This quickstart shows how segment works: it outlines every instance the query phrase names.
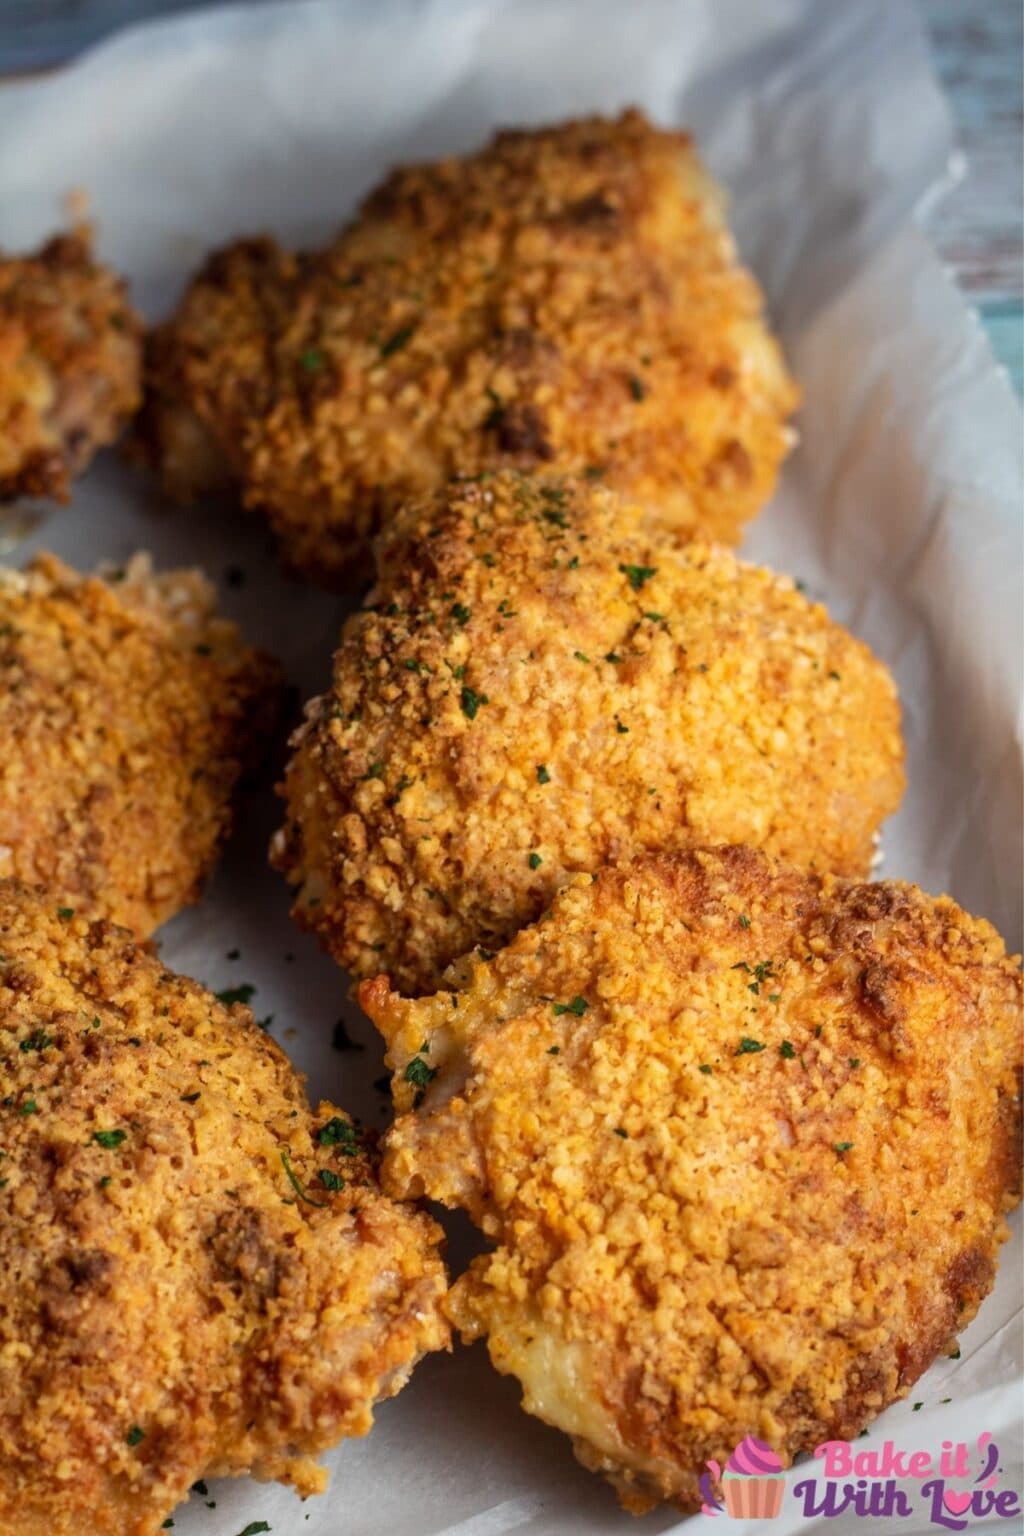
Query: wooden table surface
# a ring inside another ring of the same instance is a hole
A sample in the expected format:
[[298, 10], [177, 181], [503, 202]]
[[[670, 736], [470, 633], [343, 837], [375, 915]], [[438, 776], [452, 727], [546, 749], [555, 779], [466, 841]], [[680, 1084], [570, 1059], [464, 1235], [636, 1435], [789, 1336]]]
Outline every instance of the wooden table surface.
[[[1024, 276], [1022, 272], [1022, 64], [1024, 53], [1021, 0], [890, 0], [894, 4], [917, 3], [928, 30], [939, 76], [950, 98], [967, 167], [963, 181], [936, 209], [927, 224], [939, 251], [981, 316], [996, 352], [1021, 394], [1024, 369]], [[0, 75], [54, 67], [117, 28], [146, 15], [196, 9], [204, 0], [0, 0]], [[821, 0], [825, 3], [857, 4], [857, 0]]]

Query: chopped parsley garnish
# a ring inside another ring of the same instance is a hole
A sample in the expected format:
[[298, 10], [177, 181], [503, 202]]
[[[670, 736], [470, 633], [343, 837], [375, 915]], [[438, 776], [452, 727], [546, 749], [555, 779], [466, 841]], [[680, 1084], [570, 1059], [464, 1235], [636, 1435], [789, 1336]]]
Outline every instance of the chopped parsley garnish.
[[318, 1130], [317, 1139], [321, 1146], [340, 1146], [345, 1155], [354, 1155], [357, 1151], [357, 1136], [354, 1126], [339, 1116], [334, 1116]]
[[489, 702], [488, 696], [484, 694], [479, 694], [468, 685], [464, 685], [461, 691], [460, 700], [461, 707], [463, 712], [470, 721], [474, 719], [481, 705]]
[[574, 658], [583, 663], [589, 663], [590, 658], [586, 654], [579, 650], [575, 650], [574, 653]]
[[449, 611], [452, 616], [460, 626], [464, 626], [469, 620], [471, 616], [471, 610], [461, 603], [457, 602], [451, 606]]
[[365, 1048], [363, 1044], [352, 1039], [349, 1034], [344, 1019], [338, 1019], [334, 1025], [332, 1037], [332, 1048], [337, 1051], [361, 1051]]
[[611, 651], [604, 655], [604, 660], [609, 663], [620, 663], [622, 659], [621, 655]]
[[250, 984], [240, 984], [242, 985], [215, 993], [216, 998], [225, 1006], [229, 1007], [235, 1004], [248, 1005], [257, 990], [255, 986]]
[[923, 1403], [919, 1401], [912, 1405], [912, 1411], [915, 1412], [919, 1411], [923, 1407]]
[[202, 1479], [198, 1479], [191, 1487], [190, 1491], [198, 1494], [203, 1497], [207, 1497], [209, 1492], [207, 1483]]
[[746, 930], [750, 928], [750, 920], [748, 916], [742, 913], [739, 917], [739, 923], [742, 929]]
[[547, 767], [545, 764], [538, 764], [536, 768], [536, 777], [538, 784], [544, 785], [551, 781], [551, 776]]
[[53, 1044], [53, 1040], [41, 1030], [37, 1030], [26, 1039], [19, 1043], [19, 1050], [24, 1053], [32, 1051], [41, 1052], [47, 1049]]
[[629, 728], [616, 715], [615, 719], [616, 727], [616, 732], [619, 734], [629, 734]]
[[613, 1133], [621, 1138], [628, 1139], [628, 1133], [623, 1127], [616, 1127]]
[[38, 1113], [39, 1112], [37, 1104], [34, 1097], [25, 1100], [19, 1107], [19, 1113], [22, 1117]]
[[535, 870], [540, 867], [543, 861], [540, 855], [534, 851], [529, 854], [527, 861], [530, 869]]
[[634, 401], [639, 402], [645, 398], [646, 390], [643, 381], [635, 376], [631, 376], [629, 380], [629, 386], [631, 395]]
[[657, 623], [664, 622], [664, 616], [660, 613], [652, 611], [644, 611], [642, 616], [652, 622]]
[[709, 1064], [699, 1064], [698, 1070], [703, 1074], [708, 1075], [713, 1074], [713, 1067]]
[[779, 1047], [780, 1055], [787, 1060], [794, 1059], [797, 1054], [792, 1044], [788, 1039], [784, 1039]]
[[325, 1208], [325, 1203], [311, 1199], [304, 1190], [291, 1165], [287, 1151], [282, 1148], [280, 1152], [281, 1161], [290, 1184], [296, 1193], [303, 1202], [318, 1208]]
[[560, 1050], [561, 1048], [557, 1045], [548, 1048], [547, 1054], [552, 1055], [556, 1055], [560, 1054]]
[[627, 577], [634, 591], [638, 591], [656, 574], [657, 568], [626, 564], [619, 564], [619, 571]]
[[759, 1053], [765, 1049], [765, 1044], [750, 1037], [742, 1036], [736, 1055]]
[[851, 1070], [855, 1070], [859, 1068], [860, 1064], [860, 1058], [850, 1058], [848, 1059]]
[[383, 344], [380, 349], [381, 358], [388, 358], [405, 346], [414, 334], [415, 325], [407, 325], [396, 330]]
[[307, 371], [311, 373], [319, 372], [323, 365], [324, 360], [322, 352], [316, 349], [309, 349], [302, 353], [300, 360], [302, 367]]
[[113, 1130], [104, 1130], [93, 1133], [93, 1139], [97, 1144], [106, 1149], [117, 1149], [127, 1138], [127, 1132], [119, 1129]]
[[132, 1425], [125, 1438], [125, 1442], [129, 1447], [133, 1448], [139, 1445], [145, 1439], [145, 1432], [139, 1425]]
[[853, 1148], [854, 1143], [851, 1141], [839, 1142], [833, 1144], [833, 1149], [837, 1155], [841, 1156]]
[[568, 1004], [553, 1002], [552, 1005], [555, 1016], [561, 1016], [565, 1014], [571, 1014], [579, 1018], [587, 1011], [589, 1004], [584, 997], [577, 995]]
[[250, 1522], [237, 1536], [262, 1536], [262, 1533], [272, 1532], [272, 1528], [266, 1521], [258, 1521]]
[[431, 1068], [421, 1056], [417, 1055], [407, 1063], [403, 1076], [406, 1081], [424, 1090], [438, 1074], [438, 1069]]
[[180, 1101], [192, 1104], [198, 1101], [201, 1095], [200, 1091], [196, 1091], [189, 1094], [180, 1096]]
[[57, 912], [58, 918], [66, 922], [75, 916], [75, 909], [70, 907], [58, 907]]
[[344, 1181], [341, 1176], [329, 1169], [320, 1169], [318, 1175], [321, 1182], [328, 1191], [336, 1192], [344, 1188]]

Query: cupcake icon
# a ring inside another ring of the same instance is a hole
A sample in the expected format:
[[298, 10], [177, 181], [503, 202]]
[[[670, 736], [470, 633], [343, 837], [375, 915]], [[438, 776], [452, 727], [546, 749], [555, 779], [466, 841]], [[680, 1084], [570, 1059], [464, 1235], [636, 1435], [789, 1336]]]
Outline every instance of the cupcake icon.
[[748, 1434], [729, 1456], [721, 1480], [727, 1514], [735, 1518], [776, 1518], [780, 1513], [784, 1487], [783, 1462], [767, 1444]]

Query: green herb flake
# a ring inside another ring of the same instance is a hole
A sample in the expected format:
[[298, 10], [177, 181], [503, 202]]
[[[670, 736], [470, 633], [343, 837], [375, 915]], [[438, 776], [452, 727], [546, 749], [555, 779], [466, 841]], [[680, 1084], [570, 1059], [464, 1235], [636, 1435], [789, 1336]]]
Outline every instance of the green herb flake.
[[451, 607], [449, 611], [451, 615], [461, 627], [467, 624], [471, 616], [471, 610], [460, 602], [455, 602]]
[[792, 1044], [788, 1039], [784, 1039], [781, 1043], [779, 1049], [780, 1054], [783, 1059], [790, 1060], [795, 1058], [797, 1054]]
[[460, 697], [460, 704], [463, 712], [470, 721], [474, 719], [481, 705], [487, 704], [489, 700], [486, 694], [479, 694], [473, 689], [467, 685], [463, 685]]
[[646, 393], [646, 389], [642, 380], [635, 376], [629, 377], [629, 386], [632, 399], [636, 402], [642, 401], [645, 397]]
[[238, 1536], [263, 1536], [263, 1533], [267, 1533], [272, 1531], [272, 1527], [265, 1521], [255, 1521], [249, 1523], [242, 1531], [238, 1533]]
[[765, 1049], [765, 1044], [750, 1037], [743, 1036], [735, 1053], [737, 1055], [750, 1054], [759, 1053]]
[[302, 353], [300, 359], [301, 365], [308, 373], [318, 373], [323, 366], [324, 360], [323, 353], [317, 349], [309, 349]]
[[334, 1116], [323, 1125], [317, 1133], [317, 1142], [323, 1146], [339, 1146], [345, 1155], [355, 1155], [358, 1149], [356, 1131], [352, 1124], [339, 1116]]
[[750, 928], [750, 920], [748, 916], [742, 913], [739, 917], [739, 924], [742, 929], [747, 930]]
[[53, 1040], [41, 1030], [37, 1030], [26, 1039], [19, 1043], [20, 1052], [26, 1053], [34, 1051], [39, 1052], [45, 1051], [53, 1044]]
[[92, 1140], [105, 1149], [112, 1150], [120, 1146], [127, 1138], [127, 1132], [119, 1129], [103, 1130], [93, 1133]]
[[574, 658], [583, 663], [589, 663], [590, 658], [586, 654], [579, 650], [575, 650], [574, 653]]
[[560, 1046], [555, 1045], [547, 1049], [547, 1054], [554, 1056], [560, 1054]]
[[833, 1150], [838, 1156], [842, 1156], [847, 1152], [853, 1148], [854, 1144], [852, 1141], [847, 1141], [843, 1142], [838, 1142], [833, 1144]]
[[614, 1134], [624, 1139], [629, 1139], [629, 1134], [623, 1127], [615, 1127]]
[[69, 921], [75, 916], [75, 909], [70, 907], [58, 907], [57, 912], [58, 918], [63, 921]]
[[19, 1107], [19, 1113], [23, 1118], [33, 1114], [39, 1113], [38, 1106], [33, 1096], [32, 1098], [25, 1099]]
[[538, 764], [536, 768], [536, 777], [538, 784], [545, 785], [551, 781], [551, 776], [547, 767], [545, 764]]
[[312, 1199], [305, 1192], [292, 1167], [287, 1151], [282, 1148], [280, 1152], [281, 1161], [288, 1180], [298, 1197], [305, 1203], [317, 1208], [326, 1208], [326, 1204]]
[[201, 1096], [200, 1090], [188, 1094], [180, 1096], [180, 1101], [186, 1103], [193, 1104], [198, 1101]]
[[565, 1004], [555, 1001], [552, 1005], [555, 1016], [570, 1014], [577, 1017], [583, 1017], [589, 1006], [587, 999], [577, 994], [569, 1003]]
[[131, 1449], [137, 1446], [145, 1439], [145, 1432], [139, 1425], [132, 1425], [125, 1438], [125, 1442]]
[[529, 854], [527, 862], [531, 870], [535, 870], [541, 866], [543, 862], [542, 857], [535, 851]]
[[713, 1067], [709, 1064], [705, 1063], [699, 1065], [698, 1069], [702, 1074], [709, 1075], [713, 1074]]
[[407, 1063], [403, 1076], [404, 1080], [424, 1090], [438, 1074], [438, 1069], [431, 1068], [421, 1056], [417, 1055]]
[[229, 1007], [235, 1004], [248, 1005], [257, 990], [255, 986], [250, 984], [240, 984], [242, 985], [215, 993], [216, 997], [224, 1006]]
[[618, 570], [627, 577], [633, 590], [638, 591], [656, 574], [657, 568], [626, 564], [620, 564]]
[[332, 1192], [336, 1192], [344, 1189], [344, 1181], [341, 1176], [329, 1169], [320, 1169], [318, 1175], [319, 1179], [326, 1189]]

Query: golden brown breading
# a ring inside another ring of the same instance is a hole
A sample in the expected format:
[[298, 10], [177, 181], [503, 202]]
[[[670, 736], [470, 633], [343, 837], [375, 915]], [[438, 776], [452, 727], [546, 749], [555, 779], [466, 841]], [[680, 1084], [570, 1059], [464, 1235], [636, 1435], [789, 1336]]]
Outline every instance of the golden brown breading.
[[399, 1117], [385, 1144], [384, 1188], [464, 1207], [495, 1245], [456, 1283], [448, 1309], [467, 1340], [486, 1335], [495, 1366], [520, 1378], [527, 1410], [573, 1435], [580, 1460], [607, 1475], [635, 1511], [665, 1497], [695, 1509], [705, 1460], [721, 1462], [748, 1432], [767, 1442], [785, 1461], [829, 1438], [849, 1439], [909, 1386], [970, 1320], [990, 1287], [1019, 1171], [1020, 976], [991, 926], [906, 884], [863, 885], [797, 872], [748, 849], [645, 855], [632, 865], [574, 879], [544, 919], [488, 964], [471, 955], [451, 972], [450, 992], [403, 1002], [382, 977], [362, 985], [359, 999], [387, 1039]]
[[168, 490], [184, 496], [233, 476], [249, 504], [266, 510], [290, 562], [316, 580], [337, 582], [383, 514], [457, 474], [506, 467], [600, 473], [642, 505], [653, 526], [733, 542], [770, 493], [790, 437], [785, 423], [797, 394], [763, 319], [761, 293], [737, 261], [718, 191], [683, 134], [657, 130], [633, 110], [614, 121], [592, 118], [538, 131], [501, 133], [477, 155], [397, 170], [368, 198], [357, 218], [326, 251], [294, 258], [267, 240], [246, 241], [219, 253], [193, 281], [176, 315], [153, 335], [149, 351], [145, 435]]
[[273, 858], [298, 888], [294, 915], [356, 976], [386, 969], [401, 991], [427, 991], [452, 959], [476, 943], [495, 949], [537, 916], [570, 870], [590, 870], [645, 848], [724, 841], [760, 845], [794, 862], [848, 874], [867, 874], [879, 822], [897, 806], [903, 785], [899, 707], [891, 677], [868, 651], [781, 576], [737, 562], [730, 552], [697, 544], [674, 548], [638, 529], [635, 508], [594, 484], [505, 474], [478, 484], [455, 483], [435, 499], [399, 513], [377, 542], [379, 577], [367, 610], [350, 618], [335, 663], [333, 689], [309, 706], [284, 786], [289, 821], [274, 843]]
[[97, 902], [117, 921], [144, 935], [197, 897], [231, 823], [231, 793], [276, 718], [282, 688], [276, 662], [244, 646], [235, 624], [216, 617], [213, 590], [197, 571], [177, 571], [155, 576], [143, 556], [107, 579], [81, 576], [51, 555], [41, 555], [23, 572], [0, 569], [0, 812], [0, 877], [13, 877]]
[[141, 402], [142, 325], [127, 299], [125, 282], [93, 259], [89, 232], [81, 230], [52, 239], [35, 254], [24, 257], [0, 256], [0, 502], [23, 494], [68, 500], [71, 478], [86, 466], [98, 448], [112, 441]]
[[439, 1229], [430, 1219], [381, 1196], [371, 1140], [327, 1102], [310, 1111], [301, 1080], [245, 1007], [225, 1007], [198, 984], [168, 972], [124, 931], [9, 882], [0, 882], [0, 1059], [5, 1091], [0, 1114], [0, 1529], [9, 1536], [152, 1536], [197, 1477], [247, 1473], [290, 1482], [303, 1494], [322, 1491], [327, 1477], [311, 1458], [337, 1441], [369, 1430], [374, 1401], [398, 1392], [421, 1354], [447, 1345]]

